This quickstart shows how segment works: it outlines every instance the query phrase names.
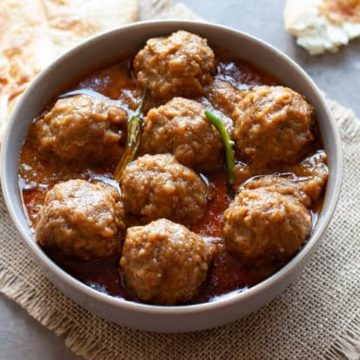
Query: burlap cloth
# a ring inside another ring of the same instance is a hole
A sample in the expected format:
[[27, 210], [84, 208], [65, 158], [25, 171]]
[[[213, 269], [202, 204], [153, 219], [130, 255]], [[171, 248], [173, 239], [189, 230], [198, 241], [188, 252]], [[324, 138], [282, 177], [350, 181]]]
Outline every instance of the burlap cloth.
[[[2, 198], [0, 198], [0, 291], [23, 307], [31, 316], [62, 338], [71, 350], [87, 359], [99, 360], [116, 359], [136, 360], [147, 359], [249, 359], [253, 360], [280, 359], [360, 359], [360, 122], [352, 111], [343, 107], [338, 103], [328, 100], [340, 131], [344, 148], [345, 174], [341, 198], [333, 222], [315, 255], [298, 278], [285, 292], [266, 307], [242, 320], [217, 329], [187, 334], [157, 334], [131, 330], [109, 323], [91, 314], [74, 303], [55, 288], [46, 278], [39, 267], [32, 259], [19, 237], [9, 217]], [[193, 16], [181, 5], [174, 9], [157, 8], [154, 13], [161, 12], [162, 16]]]

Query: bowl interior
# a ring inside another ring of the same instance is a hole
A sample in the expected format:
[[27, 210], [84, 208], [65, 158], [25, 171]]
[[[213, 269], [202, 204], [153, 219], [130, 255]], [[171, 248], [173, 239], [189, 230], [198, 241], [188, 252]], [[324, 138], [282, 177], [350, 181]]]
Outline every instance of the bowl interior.
[[[46, 105], [80, 78], [94, 70], [110, 64], [136, 51], [143, 46], [145, 41], [151, 37], [165, 35], [177, 30], [182, 29], [193, 32], [208, 39], [210, 44], [226, 49], [235, 58], [240, 58], [268, 72], [276, 77], [285, 85], [290, 87], [306, 96], [315, 108], [325, 147], [329, 157], [328, 162], [330, 173], [327, 190], [324, 201], [323, 210], [320, 215], [311, 238], [303, 249], [288, 265], [273, 276], [278, 277], [285, 273], [288, 267], [295, 266], [301, 257], [313, 247], [326, 227], [336, 204], [341, 182], [341, 162], [340, 143], [335, 127], [325, 103], [319, 91], [306, 74], [294, 63], [284, 55], [268, 45], [249, 36], [227, 28], [205, 23], [182, 21], [163, 21], [161, 22], [149, 22], [132, 25], [101, 35], [90, 40], [67, 53], [58, 60], [39, 77], [28, 90], [15, 110], [3, 143], [1, 164], [2, 186], [10, 212], [17, 226], [31, 249], [39, 256], [42, 251], [35, 243], [24, 212], [17, 184], [17, 168], [20, 150], [28, 129], [33, 119], [40, 115]], [[233, 297], [239, 297], [244, 295], [239, 293]]]

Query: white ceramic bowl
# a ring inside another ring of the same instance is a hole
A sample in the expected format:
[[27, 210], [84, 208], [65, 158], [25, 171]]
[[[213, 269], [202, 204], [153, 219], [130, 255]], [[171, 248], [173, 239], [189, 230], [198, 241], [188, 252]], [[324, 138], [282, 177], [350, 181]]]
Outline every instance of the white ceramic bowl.
[[[317, 87], [304, 71], [289, 58], [271, 46], [251, 36], [229, 28], [208, 23], [184, 21], [154, 21], [129, 25], [93, 38], [63, 55], [45, 71], [41, 74], [24, 95], [12, 117], [2, 145], [1, 172], [2, 189], [10, 214], [26, 245], [35, 259], [43, 268], [47, 276], [58, 288], [72, 299], [90, 311], [104, 318], [122, 325], [146, 330], [168, 332], [191, 331], [214, 327], [236, 320], [266, 304], [287, 287], [303, 267], [314, 251], [328, 225], [334, 211], [340, 191], [342, 172], [342, 160], [339, 136], [325, 100]], [[148, 38], [167, 34], [180, 29], [190, 31], [208, 39], [211, 44], [227, 49], [234, 58], [238, 57], [274, 75], [284, 84], [305, 95], [314, 106], [328, 156], [330, 175], [322, 211], [310, 239], [301, 251], [284, 267], [270, 278], [242, 293], [232, 293], [216, 301], [196, 305], [163, 307], [137, 303], [109, 296], [94, 290], [69, 275], [48, 258], [34, 240], [25, 216], [20, 196], [17, 177], [19, 153], [28, 129], [33, 119], [39, 115], [47, 104], [81, 77], [96, 69], [110, 64], [140, 49]]]

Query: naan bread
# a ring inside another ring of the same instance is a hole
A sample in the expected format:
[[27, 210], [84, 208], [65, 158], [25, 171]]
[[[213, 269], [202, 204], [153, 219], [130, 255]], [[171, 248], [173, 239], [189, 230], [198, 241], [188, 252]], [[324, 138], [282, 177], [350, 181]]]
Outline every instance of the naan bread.
[[46, 25], [46, 20], [43, 14], [42, 4], [36, 0], [29, 1], [1, 0], [2, 2], [0, 9], [0, 118], [0, 143], [5, 126], [10, 113], [17, 99], [24, 91], [37, 74], [56, 58], [57, 52]]
[[297, 37], [297, 44], [305, 48], [313, 55], [321, 54], [327, 51], [336, 52], [342, 46], [347, 44], [352, 39], [360, 36], [360, 0], [287, 0], [285, 10], [285, 26], [288, 31]]
[[138, 16], [138, 2], [134, 0], [1, 0], [0, 11], [0, 142], [11, 111], [21, 95], [35, 77], [62, 53], [86, 38], [136, 20]]
[[123, 24], [129, 23], [137, 20], [138, 16], [138, 5], [137, 1], [131, 0], [41, 0], [43, 4], [47, 20], [52, 31], [53, 39], [56, 45], [63, 49], [67, 49], [75, 45], [84, 39], [96, 34], [116, 28]]

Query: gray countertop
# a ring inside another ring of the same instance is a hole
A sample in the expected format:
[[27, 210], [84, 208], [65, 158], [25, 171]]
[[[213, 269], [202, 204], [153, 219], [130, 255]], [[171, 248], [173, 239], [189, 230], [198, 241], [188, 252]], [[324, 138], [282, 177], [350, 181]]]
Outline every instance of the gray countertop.
[[[348, 47], [344, 48], [337, 54], [328, 54], [317, 57], [311, 57], [303, 50], [296, 46], [291, 36], [284, 31], [283, 20], [283, 14], [284, 0], [258, 0], [254, 1], [244, 0], [183, 0], [187, 5], [204, 18], [210, 21], [227, 25], [249, 33], [262, 39], [272, 44], [287, 54], [300, 64], [323, 90], [331, 97], [354, 109], [360, 115], [360, 40], [352, 42]], [[63, 342], [50, 332], [42, 327], [17, 305], [0, 296], [0, 358], [12, 360], [36, 360], [41, 359], [64, 360], [79, 359], [67, 350]]]

